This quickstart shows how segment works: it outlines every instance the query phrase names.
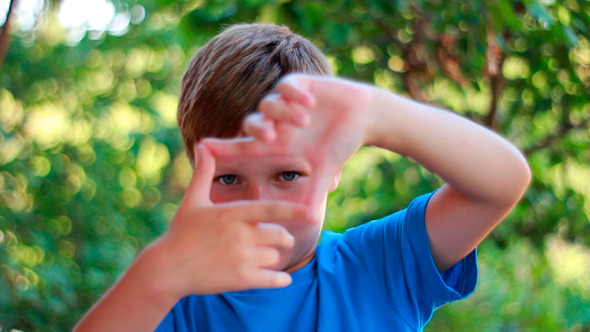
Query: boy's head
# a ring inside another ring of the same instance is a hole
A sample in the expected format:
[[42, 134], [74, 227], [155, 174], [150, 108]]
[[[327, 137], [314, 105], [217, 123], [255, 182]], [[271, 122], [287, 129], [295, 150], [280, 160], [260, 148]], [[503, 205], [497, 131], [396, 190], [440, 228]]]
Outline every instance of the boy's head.
[[182, 80], [178, 112], [178, 122], [189, 159], [194, 165], [194, 144], [205, 137], [230, 138], [240, 134], [242, 121], [246, 115], [255, 111], [260, 101], [264, 96], [273, 91], [280, 78], [291, 72], [299, 72], [315, 75], [331, 75], [332, 71], [324, 55], [308, 40], [290, 31], [286, 27], [264, 24], [243, 24], [230, 27], [212, 39], [198, 51], [189, 64]]

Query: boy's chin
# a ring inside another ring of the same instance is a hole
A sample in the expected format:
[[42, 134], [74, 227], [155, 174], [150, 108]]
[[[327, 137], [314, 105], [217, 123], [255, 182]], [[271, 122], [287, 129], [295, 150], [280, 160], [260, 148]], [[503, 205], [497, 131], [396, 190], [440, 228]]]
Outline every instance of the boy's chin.
[[315, 252], [320, 234], [322, 222], [317, 222], [306, 224], [286, 224], [282, 225], [295, 237], [295, 246], [289, 249], [279, 248], [280, 258], [279, 263], [274, 266], [273, 269], [292, 273], [306, 266], [315, 256]]
[[[277, 270], [281, 270], [288, 273], [292, 273], [304, 267], [312, 261], [315, 255], [315, 247], [301, 255], [294, 255], [292, 252], [291, 255], [286, 254], [286, 255], [281, 254], [281, 261], [277, 265]], [[285, 257], [288, 255], [289, 257]]]

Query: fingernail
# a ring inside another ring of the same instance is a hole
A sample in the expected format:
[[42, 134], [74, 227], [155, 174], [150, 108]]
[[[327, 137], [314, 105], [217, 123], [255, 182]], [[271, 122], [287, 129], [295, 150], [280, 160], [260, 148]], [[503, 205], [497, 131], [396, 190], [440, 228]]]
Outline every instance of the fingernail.
[[285, 287], [291, 284], [292, 282], [292, 277], [287, 273], [280, 273], [277, 277], [276, 281], [276, 285], [279, 287]]
[[310, 108], [314, 106], [315, 104], [315, 98], [313, 96], [309, 95], [307, 95], [304, 103], [306, 107]]
[[289, 235], [287, 245], [287, 247], [293, 247], [295, 243], [295, 238], [291, 235]]
[[309, 115], [305, 112], [298, 112], [296, 115], [295, 120], [297, 125], [303, 127], [309, 125], [310, 119], [309, 120]]
[[276, 138], [276, 136], [275, 131], [268, 128], [266, 129], [265, 129], [263, 134], [263, 138], [265, 142], [270, 142], [275, 140]]

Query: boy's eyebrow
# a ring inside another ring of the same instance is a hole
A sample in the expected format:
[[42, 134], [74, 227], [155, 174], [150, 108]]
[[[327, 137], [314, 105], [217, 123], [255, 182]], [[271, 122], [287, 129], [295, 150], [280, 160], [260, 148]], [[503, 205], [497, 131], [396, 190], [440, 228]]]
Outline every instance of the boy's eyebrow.
[[286, 158], [288, 159], [282, 158], [276, 165], [272, 165], [273, 167], [274, 168], [282, 170], [296, 170], [308, 172], [311, 171], [311, 167], [310, 163], [305, 160], [301, 158]]
[[312, 169], [311, 164], [302, 158], [278, 156], [276, 157], [260, 157], [233, 158], [230, 160], [223, 160], [217, 163], [215, 174], [228, 173], [238, 173], [243, 169], [245, 164], [252, 163], [260, 163], [261, 167], [266, 167], [274, 171], [286, 171], [291, 170], [295, 171], [310, 172]]

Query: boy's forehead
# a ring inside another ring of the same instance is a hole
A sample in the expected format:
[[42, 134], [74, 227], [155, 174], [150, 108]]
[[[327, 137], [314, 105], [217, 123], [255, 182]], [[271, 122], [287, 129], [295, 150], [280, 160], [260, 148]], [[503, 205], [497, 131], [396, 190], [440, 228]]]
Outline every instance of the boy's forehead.
[[302, 156], [290, 155], [284, 154], [286, 155], [249, 156], [251, 155], [224, 157], [215, 157], [216, 170], [219, 171], [229, 170], [234, 171], [254, 169], [260, 170], [265, 169], [277, 169], [286, 170], [311, 171], [311, 165], [309, 161]]

